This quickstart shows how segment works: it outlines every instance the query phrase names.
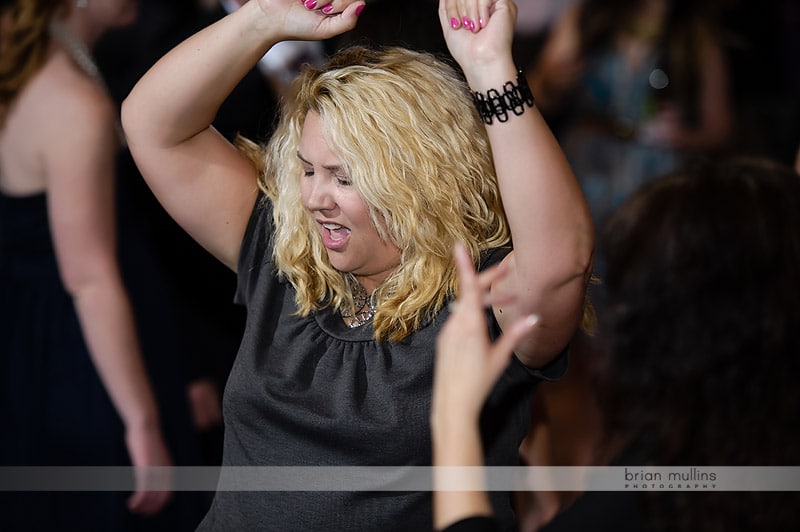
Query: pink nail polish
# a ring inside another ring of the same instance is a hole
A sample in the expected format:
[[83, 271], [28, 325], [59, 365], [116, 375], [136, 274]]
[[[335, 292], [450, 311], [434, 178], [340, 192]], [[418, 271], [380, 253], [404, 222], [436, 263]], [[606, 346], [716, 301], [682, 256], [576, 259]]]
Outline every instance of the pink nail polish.
[[317, 4], [317, 0], [306, 0], [306, 1], [304, 4], [307, 9], [313, 9], [315, 8]]
[[331, 4], [329, 4], [327, 5], [321, 9], [322, 12], [326, 14], [330, 13], [333, 9], [333, 5]]
[[451, 26], [453, 29], [457, 29], [460, 25], [459, 21], [457, 18], [453, 17], [450, 22], [451, 22]]
[[364, 3], [356, 8], [356, 16], [359, 16], [362, 12], [365, 6]]
[[461, 19], [462, 24], [465, 28], [469, 28], [469, 19], [466, 17], [462, 17], [462, 21]]
[[479, 18], [479, 27], [482, 28], [485, 26], [485, 22], [483, 18]]

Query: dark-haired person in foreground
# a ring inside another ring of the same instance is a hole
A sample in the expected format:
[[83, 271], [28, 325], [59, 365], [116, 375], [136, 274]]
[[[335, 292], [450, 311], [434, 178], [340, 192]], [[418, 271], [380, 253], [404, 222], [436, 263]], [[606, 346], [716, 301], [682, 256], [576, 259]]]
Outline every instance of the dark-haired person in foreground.
[[[607, 312], [599, 316], [600, 330], [608, 346], [597, 390], [605, 427], [595, 465], [689, 467], [800, 466], [800, 391], [795, 382], [800, 365], [800, 179], [790, 168], [763, 159], [737, 159], [695, 165], [658, 179], [639, 189], [612, 217], [599, 244], [608, 261], [606, 274]], [[540, 531], [608, 530], [655, 531], [797, 530], [800, 526], [797, 492], [719, 491], [586, 492]], [[476, 326], [483, 317], [479, 284], [461, 259], [462, 296], [439, 338], [435, 381], [432, 419], [435, 465], [482, 465], [477, 419], [487, 391], [507, 361], [516, 329], [508, 329], [508, 338], [490, 349], [484, 330]], [[496, 530], [484, 492], [441, 491], [435, 493], [435, 523], [439, 529], [455, 523], [453, 530]], [[482, 368], [479, 380], [451, 370], [463, 364]]]

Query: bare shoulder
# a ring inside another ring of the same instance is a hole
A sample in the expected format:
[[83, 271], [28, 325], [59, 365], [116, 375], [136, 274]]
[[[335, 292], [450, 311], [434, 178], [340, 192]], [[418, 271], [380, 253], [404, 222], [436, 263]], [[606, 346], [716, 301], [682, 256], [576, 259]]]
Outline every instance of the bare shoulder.
[[110, 96], [103, 87], [94, 80], [74, 67], [67, 57], [55, 56], [47, 63], [31, 88], [31, 97], [38, 101], [43, 122], [49, 125], [50, 130], [61, 133], [70, 132], [74, 135], [85, 131], [91, 133], [99, 131], [104, 133], [108, 127], [113, 127], [118, 117], [116, 106]]
[[34, 95], [39, 104], [42, 149], [52, 157], [74, 157], [76, 149], [86, 155], [115, 152], [120, 143], [117, 134], [118, 111], [117, 107], [105, 89], [94, 80], [76, 69], [67, 58], [55, 58], [48, 63], [38, 80]]
[[49, 59], [24, 87], [14, 102], [7, 117], [0, 139], [0, 152], [3, 162], [3, 188], [17, 193], [26, 194], [39, 192], [47, 186], [48, 168], [59, 167], [65, 162], [75, 160], [80, 153], [91, 157], [97, 150], [110, 151], [117, 139], [113, 135], [117, 115], [113, 101], [101, 86], [75, 68], [65, 56], [55, 55]]

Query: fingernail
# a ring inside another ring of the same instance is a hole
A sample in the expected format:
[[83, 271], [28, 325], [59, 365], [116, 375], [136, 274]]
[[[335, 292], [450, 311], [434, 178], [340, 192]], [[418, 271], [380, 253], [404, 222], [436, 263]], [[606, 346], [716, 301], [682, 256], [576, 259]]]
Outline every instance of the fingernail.
[[305, 7], [308, 9], [313, 9], [315, 8], [317, 4], [317, 0], [306, 0], [304, 3]]
[[364, 4], [363, 4], [358, 7], [357, 7], [355, 12], [357, 17], [358, 16], [362, 13], [362, 12], [365, 6]]
[[458, 19], [454, 17], [452, 18], [451, 19], [451, 26], [453, 29], [457, 29], [458, 28], [460, 24]]
[[479, 27], [482, 28], [485, 26], [485, 22], [483, 18], [479, 18]]
[[328, 4], [321, 9], [322, 12], [326, 14], [330, 13], [333, 9], [333, 5], [332, 4]]
[[461, 22], [464, 27], [469, 28], [469, 24], [470, 20], [466, 17], [463, 17]]

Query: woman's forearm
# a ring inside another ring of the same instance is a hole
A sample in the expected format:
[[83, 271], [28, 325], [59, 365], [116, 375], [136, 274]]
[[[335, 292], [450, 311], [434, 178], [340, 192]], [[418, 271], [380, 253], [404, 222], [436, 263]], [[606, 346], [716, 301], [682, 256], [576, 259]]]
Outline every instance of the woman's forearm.
[[492, 509], [487, 495], [483, 467], [484, 462], [477, 420], [455, 412], [437, 415], [435, 411], [432, 417], [433, 461], [435, 465], [433, 474], [434, 502], [434, 528], [439, 531], [460, 520], [480, 515], [485, 516], [492, 515]]
[[561, 149], [538, 110], [534, 108], [504, 124], [494, 124], [488, 128], [502, 198], [513, 239], [517, 264], [525, 266], [515, 272], [527, 286], [535, 286], [539, 283], [550, 283], [555, 286], [576, 278], [582, 278], [590, 259], [594, 243], [594, 232], [587, 204], [579, 185]]
[[[492, 291], [515, 295], [515, 303], [508, 305], [493, 305], [495, 316], [503, 329], [515, 320], [535, 313], [540, 319], [540, 326], [521, 342], [515, 352], [526, 365], [542, 367], [560, 352], [574, 333], [583, 309], [585, 287], [592, 261], [594, 231], [586, 200], [565, 156], [547, 124], [528, 97], [525, 102], [487, 121], [486, 127], [506, 217], [511, 231], [514, 249], [503, 261], [511, 268], [508, 277], [492, 285]], [[448, 18], [459, 11], [440, 2], [440, 17], [449, 49], [463, 70], [470, 89], [491, 101], [498, 101], [497, 93], [502, 94], [509, 90], [519, 97], [521, 88], [511, 89], [506, 85], [524, 83], [524, 76], [519, 77], [512, 53], [512, 43], [516, 18], [516, 4], [507, 0], [499, 0], [492, 6], [491, 17], [483, 28], [476, 32], [447, 28]], [[507, 105], [511, 98], [501, 98]]]
[[72, 292], [73, 298], [86, 343], [96, 369], [117, 411], [127, 427], [159, 427], [159, 416], [155, 398], [146, 372], [129, 300], [120, 279], [110, 275], [106, 278], [83, 283]]
[[[591, 268], [594, 244], [594, 228], [584, 195], [561, 148], [536, 106], [524, 109], [521, 115], [510, 115], [506, 122], [495, 121], [487, 127], [501, 194], [514, 245], [512, 273], [506, 284], [508, 290], [518, 295], [516, 310], [497, 317], [502, 320], [529, 314], [538, 314], [544, 326], [538, 329], [530, 342], [521, 342], [517, 352], [526, 364], [537, 367], [546, 363], [561, 351], [572, 335], [582, 314], [586, 281]], [[516, 69], [509, 59], [494, 72], [472, 77], [469, 81], [473, 90], [483, 92], [493, 88], [501, 92], [505, 82], [518, 80]]]

